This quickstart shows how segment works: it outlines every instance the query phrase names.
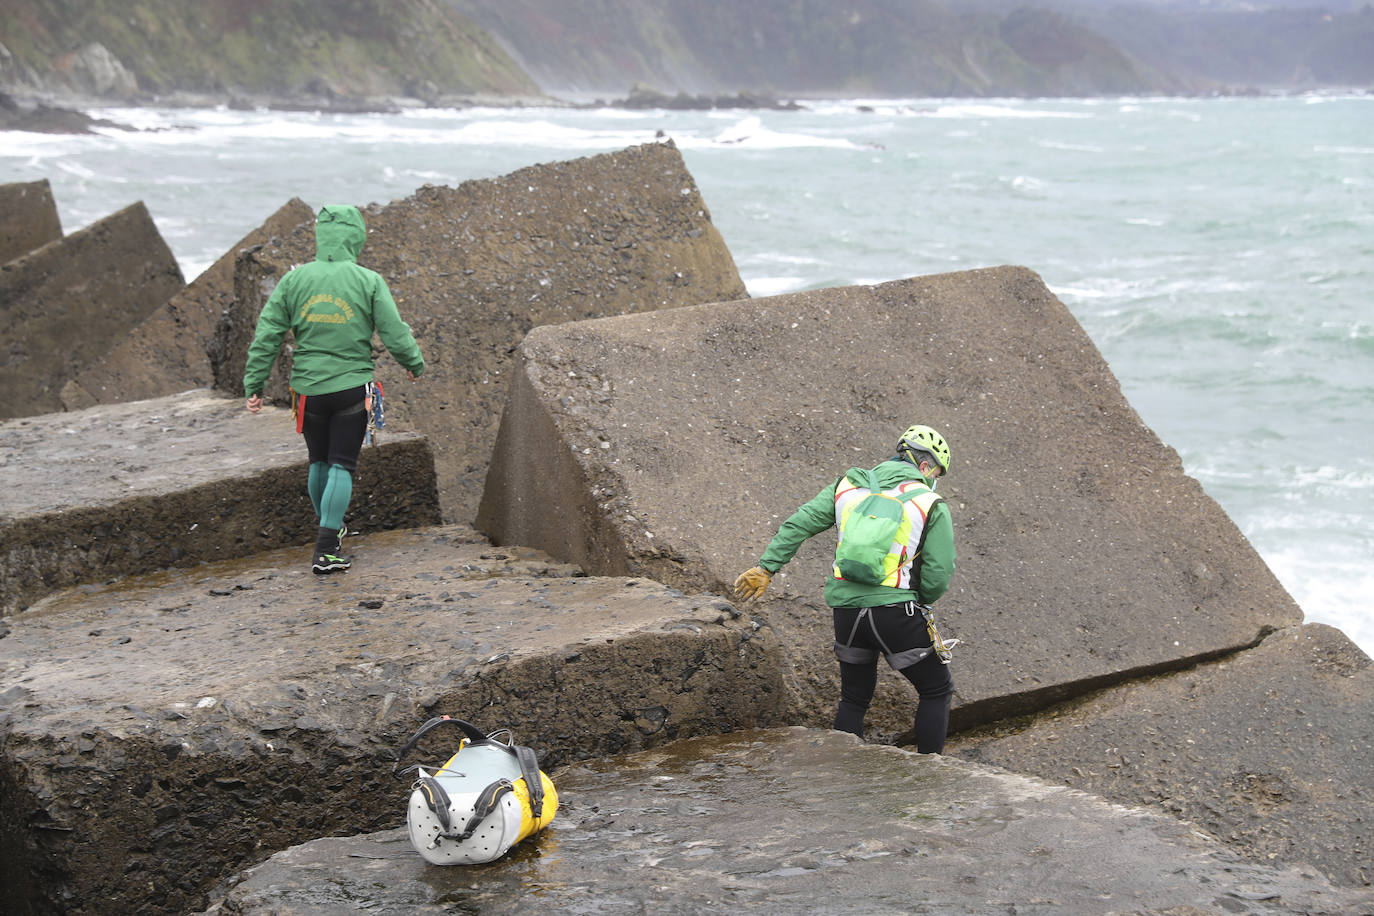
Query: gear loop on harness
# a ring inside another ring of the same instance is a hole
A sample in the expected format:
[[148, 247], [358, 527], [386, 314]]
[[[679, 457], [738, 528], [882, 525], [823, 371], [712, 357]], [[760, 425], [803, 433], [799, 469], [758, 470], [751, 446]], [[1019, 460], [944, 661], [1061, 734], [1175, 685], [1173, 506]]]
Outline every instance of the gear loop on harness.
[[367, 383], [365, 387], [364, 407], [368, 415], [368, 421], [364, 437], [364, 445], [376, 445], [376, 433], [385, 428], [384, 403], [384, 391], [381, 382], [373, 380]]

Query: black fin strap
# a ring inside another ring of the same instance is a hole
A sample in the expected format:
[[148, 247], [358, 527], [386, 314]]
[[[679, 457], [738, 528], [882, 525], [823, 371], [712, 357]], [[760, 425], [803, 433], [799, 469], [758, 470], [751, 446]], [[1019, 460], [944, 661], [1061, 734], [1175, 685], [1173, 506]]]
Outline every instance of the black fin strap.
[[541, 819], [544, 795], [541, 776], [535, 752], [531, 748], [523, 746], [515, 746], [514, 749], [529, 795], [532, 817], [537, 820]]
[[434, 777], [424, 776], [417, 781], [417, 788], [424, 794], [427, 806], [436, 814], [445, 836], [451, 828], [450, 806], [450, 799], [440, 783]]
[[467, 840], [474, 833], [481, 823], [496, 807], [501, 797], [513, 790], [513, 785], [509, 780], [501, 779], [487, 786], [479, 796], [474, 805], [474, 812], [468, 820], [461, 834], [454, 834], [446, 831], [444, 836], [460, 842]]

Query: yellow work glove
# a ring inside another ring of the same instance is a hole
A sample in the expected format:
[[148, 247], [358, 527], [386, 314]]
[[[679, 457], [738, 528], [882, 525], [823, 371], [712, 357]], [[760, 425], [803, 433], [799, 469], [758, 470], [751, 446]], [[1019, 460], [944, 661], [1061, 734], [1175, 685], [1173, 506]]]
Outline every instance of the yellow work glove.
[[742, 600], [749, 600], [761, 597], [771, 581], [771, 574], [762, 567], [756, 566], [743, 573], [735, 580], [734, 587], [735, 595]]

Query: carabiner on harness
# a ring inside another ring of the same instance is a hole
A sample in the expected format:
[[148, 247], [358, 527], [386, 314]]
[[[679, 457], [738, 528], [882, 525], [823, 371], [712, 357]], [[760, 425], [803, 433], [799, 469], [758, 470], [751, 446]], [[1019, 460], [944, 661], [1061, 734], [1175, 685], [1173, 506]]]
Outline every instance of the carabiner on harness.
[[952, 648], [962, 641], [957, 638], [952, 638], [947, 641], [941, 638], [935, 623], [931, 606], [923, 604], [917, 604], [923, 615], [932, 644], [942, 664], [949, 665], [952, 659]]

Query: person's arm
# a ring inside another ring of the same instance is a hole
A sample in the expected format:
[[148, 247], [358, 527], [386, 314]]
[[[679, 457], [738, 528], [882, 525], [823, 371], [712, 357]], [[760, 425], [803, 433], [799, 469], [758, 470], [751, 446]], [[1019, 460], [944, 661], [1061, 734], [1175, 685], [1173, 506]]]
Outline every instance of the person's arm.
[[918, 599], [923, 604], [932, 604], [944, 594], [948, 587], [955, 569], [955, 550], [951, 515], [945, 503], [942, 499], [932, 507], [928, 520], [921, 554]]
[[803, 541], [835, 525], [834, 505], [837, 480], [798, 509], [781, 525], [765, 551], [758, 565], [744, 572], [734, 581], [735, 596], [745, 600], [752, 600], [761, 597], [770, 583], [773, 574], [793, 558]]
[[401, 318], [396, 304], [385, 281], [378, 275], [373, 293], [373, 321], [380, 340], [397, 362], [410, 373], [412, 378], [420, 376], [424, 369], [425, 363], [419, 347], [408, 324]]
[[760, 560], [758, 565], [771, 574], [775, 573], [790, 561], [805, 540], [835, 526], [835, 503], [836, 481], [821, 491], [809, 501], [800, 507], [782, 523]]
[[255, 413], [261, 405], [261, 393], [278, 355], [283, 340], [291, 325], [291, 315], [286, 303], [286, 296], [290, 283], [289, 272], [276, 287], [259, 315], [254, 337], [249, 347], [244, 372], [244, 383], [245, 395], [249, 400], [248, 409]]

